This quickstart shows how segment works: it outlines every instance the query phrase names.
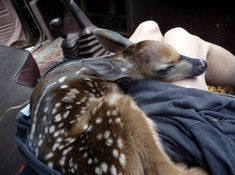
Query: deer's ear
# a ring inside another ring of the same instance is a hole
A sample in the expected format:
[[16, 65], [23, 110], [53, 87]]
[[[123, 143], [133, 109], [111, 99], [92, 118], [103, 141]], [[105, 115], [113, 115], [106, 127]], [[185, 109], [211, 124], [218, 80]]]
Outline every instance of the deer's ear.
[[131, 45], [134, 44], [126, 38], [122, 36], [116, 32], [110, 30], [98, 28], [99, 29], [94, 29], [94, 31], [93, 32], [98, 41], [102, 44], [104, 48], [112, 52], [116, 53], [121, 51], [125, 49]]
[[130, 64], [123, 60], [109, 57], [108, 58], [104, 57], [102, 58], [92, 58], [84, 59], [80, 60], [83, 65], [87, 67], [94, 72], [94, 73], [103, 78], [110, 81], [114, 81], [125, 77], [128, 77], [128, 73], [130, 66]]

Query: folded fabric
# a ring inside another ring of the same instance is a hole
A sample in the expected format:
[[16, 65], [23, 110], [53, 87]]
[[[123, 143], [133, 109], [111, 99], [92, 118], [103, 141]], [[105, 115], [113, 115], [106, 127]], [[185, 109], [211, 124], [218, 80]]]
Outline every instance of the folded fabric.
[[121, 86], [124, 91], [132, 96], [138, 105], [156, 124], [156, 130], [159, 134], [164, 148], [168, 154], [174, 161], [184, 163], [189, 166], [202, 166], [208, 170], [212, 175], [228, 175], [235, 174], [235, 98], [226, 97], [221, 95], [191, 88], [185, 88], [165, 83], [149, 80], [134, 81], [136, 82], [122, 84]]

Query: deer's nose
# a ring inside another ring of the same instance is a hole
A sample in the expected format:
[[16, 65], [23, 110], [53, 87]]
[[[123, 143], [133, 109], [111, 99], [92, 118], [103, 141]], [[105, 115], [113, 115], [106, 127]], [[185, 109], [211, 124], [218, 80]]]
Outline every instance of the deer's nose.
[[207, 68], [207, 62], [201, 59], [200, 61], [201, 65], [200, 64], [199, 68], [201, 71], [205, 71]]

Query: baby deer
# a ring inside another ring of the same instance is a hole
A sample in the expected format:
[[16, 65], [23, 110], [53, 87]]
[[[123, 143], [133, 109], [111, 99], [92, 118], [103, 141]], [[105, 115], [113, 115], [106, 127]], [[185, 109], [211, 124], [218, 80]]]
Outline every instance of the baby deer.
[[187, 169], [182, 166], [174, 164], [166, 154], [161, 145], [159, 139], [152, 122], [137, 106], [133, 100], [122, 92], [114, 81], [126, 78], [131, 80], [147, 78], [165, 81], [172, 81], [200, 75], [206, 70], [206, 63], [203, 61], [186, 57], [178, 54], [171, 46], [155, 41], [145, 41], [135, 44], [132, 43], [127, 39], [114, 32], [102, 29], [95, 29], [94, 34], [104, 46], [115, 54], [99, 58], [91, 58], [69, 63], [61, 67], [57, 68], [40, 81], [34, 90], [30, 101], [31, 113], [33, 118], [30, 136], [30, 147], [37, 158], [49, 167], [54, 169], [64, 174], [71, 174], [124, 175], [202, 175], [206, 174], [203, 170], [196, 168]]

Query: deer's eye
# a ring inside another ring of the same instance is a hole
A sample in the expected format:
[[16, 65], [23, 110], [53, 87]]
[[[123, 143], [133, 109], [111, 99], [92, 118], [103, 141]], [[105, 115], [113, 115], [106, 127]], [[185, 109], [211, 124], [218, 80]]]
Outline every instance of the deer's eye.
[[170, 73], [171, 71], [171, 70], [175, 69], [175, 66], [172, 65], [167, 67], [162, 68], [156, 72], [161, 76], [164, 76]]

